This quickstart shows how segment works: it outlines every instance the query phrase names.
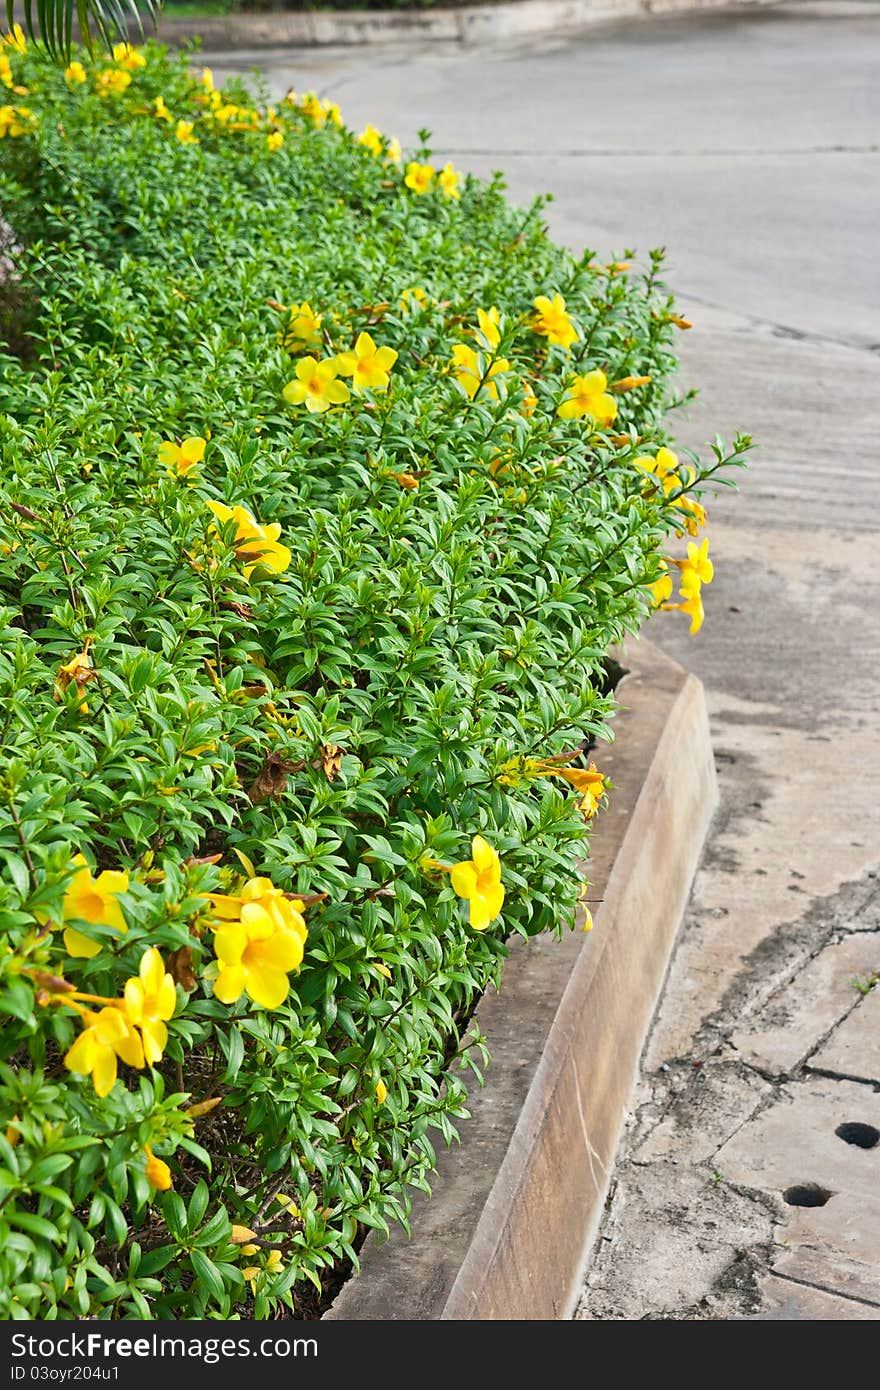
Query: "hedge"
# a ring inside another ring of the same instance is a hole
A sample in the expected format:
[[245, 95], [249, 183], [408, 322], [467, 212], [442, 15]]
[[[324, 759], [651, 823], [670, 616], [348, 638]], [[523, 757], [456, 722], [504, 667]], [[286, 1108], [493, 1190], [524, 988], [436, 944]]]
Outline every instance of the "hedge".
[[712, 564], [697, 539], [705, 487], [744, 454], [747, 438], [688, 461], [673, 454], [663, 417], [674, 404], [672, 337], [685, 326], [661, 281], [661, 253], [643, 270], [564, 252], [547, 237], [540, 199], [525, 212], [506, 204], [501, 177], [481, 183], [373, 131], [350, 132], [332, 103], [292, 93], [273, 108], [238, 84], [224, 90], [157, 45], [76, 59], [63, 71], [13, 37], [0, 57], [0, 185], [7, 249], [2, 311], [9, 341], [0, 361], [2, 765], [0, 769], [3, 952], [0, 958], [0, 1309], [4, 1318], [310, 1317], [352, 1264], [363, 1232], [407, 1221], [410, 1190], [427, 1186], [436, 1151], [466, 1115], [466, 1079], [480, 1076], [487, 1045], [467, 1022], [476, 998], [498, 981], [507, 936], [566, 931], [574, 922], [591, 819], [608, 791], [595, 741], [610, 737], [609, 648], [672, 595], [697, 628]]

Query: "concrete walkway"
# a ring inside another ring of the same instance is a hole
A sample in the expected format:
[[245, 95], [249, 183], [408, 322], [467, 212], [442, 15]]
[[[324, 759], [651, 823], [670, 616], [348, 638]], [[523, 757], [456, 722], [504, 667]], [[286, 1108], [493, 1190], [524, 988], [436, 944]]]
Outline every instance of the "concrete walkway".
[[880, 4], [824, 3], [616, 25], [572, 39], [493, 51], [343, 51], [259, 56], [275, 92], [313, 87], [339, 100], [350, 123], [372, 122], [408, 142], [422, 125], [432, 129], [438, 155], [481, 173], [503, 167], [516, 201], [552, 189], [551, 225], [559, 239], [605, 253], [666, 244], [671, 250], [669, 279], [696, 328], [682, 338], [685, 376], [703, 395], [676, 424], [682, 443], [704, 447], [716, 430], [749, 429], [762, 445], [738, 495], [725, 493], [709, 509], [717, 579], [706, 595], [707, 626], [692, 640], [676, 613], [655, 618], [650, 635], [705, 680], [723, 796], [643, 1066], [639, 1094], [579, 1316], [588, 1319], [880, 1318], [880, 992], [869, 988], [880, 969], [880, 577], [880, 292], [876, 240], [880, 216]]

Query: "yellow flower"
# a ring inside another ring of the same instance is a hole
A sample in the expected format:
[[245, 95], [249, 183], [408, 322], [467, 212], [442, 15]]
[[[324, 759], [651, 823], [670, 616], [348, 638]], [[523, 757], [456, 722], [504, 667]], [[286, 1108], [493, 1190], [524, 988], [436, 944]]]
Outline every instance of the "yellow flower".
[[267, 136], [266, 142], [268, 150], [272, 152], [280, 150], [284, 143], [284, 134], [280, 131], [272, 131]]
[[472, 859], [457, 864], [450, 869], [450, 881], [455, 892], [469, 902], [469, 919], [471, 927], [477, 930], [483, 930], [501, 914], [505, 893], [501, 880], [501, 866], [498, 853], [478, 834], [472, 841]]
[[497, 307], [492, 306], [488, 311], [478, 308], [477, 312], [479, 331], [487, 346], [493, 351], [498, 347], [501, 338], [500, 325], [500, 314]]
[[537, 407], [538, 401], [537, 395], [529, 382], [523, 379], [522, 386], [523, 401], [520, 412], [524, 417], [528, 419], [532, 417]]
[[119, 95], [125, 91], [130, 84], [132, 79], [130, 73], [121, 68], [106, 69], [99, 74], [96, 80], [96, 88], [100, 96]]
[[319, 128], [324, 125], [328, 117], [327, 104], [320, 100], [315, 93], [307, 93], [302, 100], [299, 108], [305, 116], [309, 119]]
[[697, 536], [701, 527], [705, 526], [707, 519], [706, 509], [693, 497], [686, 495], [682, 495], [673, 502], [675, 508], [684, 512], [683, 523], [684, 530], [693, 537]]
[[83, 65], [78, 61], [74, 60], [65, 68], [64, 73], [65, 79], [72, 84], [84, 84], [87, 80], [87, 74]]
[[160, 94], [154, 98], [153, 105], [154, 114], [156, 118], [171, 122], [173, 119], [172, 115], [168, 109], [163, 96]]
[[680, 592], [685, 599], [699, 592], [703, 584], [711, 584], [714, 574], [714, 566], [708, 555], [709, 540], [707, 536], [700, 545], [690, 541], [687, 548], [687, 558], [683, 560], [672, 561], [680, 570]]
[[356, 138], [356, 142], [364, 147], [374, 156], [380, 156], [383, 151], [383, 143], [381, 134], [372, 124], [368, 124], [365, 128]]
[[[83, 697], [87, 683], [97, 677], [89, 651], [90, 639], [87, 639], [83, 649], [59, 667], [56, 677], [54, 695], [57, 702], [71, 683], [76, 684], [78, 697]], [[78, 708], [81, 714], [88, 714], [88, 704], [83, 699]]]
[[219, 521], [223, 523], [234, 521], [236, 528], [233, 544], [237, 558], [244, 563], [243, 576], [248, 579], [257, 565], [262, 565], [278, 575], [288, 568], [292, 557], [290, 549], [279, 542], [281, 527], [278, 522], [263, 526], [242, 506], [229, 507], [212, 499], [207, 499], [207, 505]]
[[160, 1061], [167, 1041], [168, 1033], [165, 1021], [173, 1016], [177, 1001], [174, 980], [166, 971], [159, 950], [149, 947], [141, 957], [138, 976], [127, 979], [123, 992], [126, 1009], [130, 1022], [140, 1030], [146, 1064], [152, 1065]]
[[501, 358], [484, 367], [475, 349], [461, 343], [453, 346], [453, 370], [456, 381], [460, 384], [469, 398], [473, 400], [482, 387], [490, 397], [498, 399], [498, 390], [493, 378], [509, 370], [511, 365], [508, 360]]
[[283, 344], [288, 351], [295, 353], [303, 349], [320, 346], [322, 338], [321, 331], [322, 315], [315, 313], [307, 301], [303, 301], [299, 306], [295, 304], [290, 307], [288, 323], [284, 331]]
[[668, 573], [666, 561], [662, 559], [661, 563], [663, 572], [658, 578], [647, 586], [650, 589], [655, 607], [659, 606], [671, 597], [673, 586], [672, 576]]
[[618, 410], [617, 402], [607, 391], [607, 379], [604, 372], [595, 369], [584, 375], [575, 375], [568, 389], [568, 397], [558, 406], [557, 414], [562, 419], [587, 419], [600, 427], [609, 425], [614, 421]]
[[200, 143], [199, 139], [193, 134], [194, 127], [194, 123], [179, 118], [176, 125], [175, 134], [178, 141], [183, 144], [196, 144]]
[[680, 466], [678, 456], [670, 449], [664, 446], [659, 449], [656, 456], [644, 455], [637, 457], [634, 461], [634, 465], [643, 471], [652, 474], [660, 480], [666, 494], [682, 486], [679, 471]]
[[387, 142], [386, 159], [398, 165], [402, 162], [402, 148], [399, 140], [395, 136]]
[[124, 42], [113, 45], [112, 54], [113, 60], [123, 69], [133, 72], [146, 66], [146, 60], [140, 52], [129, 43]]
[[611, 389], [617, 392], [621, 393], [647, 385], [652, 381], [651, 375], [645, 375], [639, 376], [631, 375], [620, 379], [613, 383]]
[[407, 164], [404, 182], [406, 186], [414, 192], [420, 195], [427, 193], [431, 188], [435, 174], [434, 168], [429, 164], [423, 164], [413, 161]]
[[568, 350], [579, 336], [571, 321], [566, 309], [565, 301], [561, 294], [555, 293], [552, 298], [542, 295], [536, 297], [533, 302], [535, 313], [531, 321], [531, 327], [535, 333], [546, 338], [551, 344], [558, 345]]
[[214, 80], [213, 70], [206, 66], [202, 71], [200, 78], [200, 84], [207, 93], [211, 94], [216, 90]]
[[340, 109], [338, 104], [329, 100], [325, 100], [322, 104], [325, 120], [337, 126], [342, 126], [342, 119]]
[[158, 447], [158, 460], [179, 477], [184, 477], [198, 466], [203, 459], [207, 440], [202, 437], [186, 437], [180, 445], [170, 440], [163, 441]]
[[[117, 895], [128, 891], [129, 877], [125, 872], [105, 870], [94, 880], [83, 855], [79, 854], [73, 860], [77, 870], [67, 887], [62, 901], [62, 921], [80, 921], [107, 926], [122, 934], [127, 933], [127, 927]], [[92, 958], [101, 950], [101, 943], [72, 927], [67, 927], [63, 935], [64, 943], [69, 955], [78, 958]]]
[[9, 47], [20, 53], [24, 54], [27, 49], [27, 45], [24, 33], [20, 24], [15, 22], [10, 32], [0, 36], [0, 45]]
[[12, 88], [14, 84], [14, 80], [10, 61], [5, 53], [0, 53], [0, 82], [8, 88]]
[[121, 1008], [108, 1005], [96, 1013], [84, 1012], [84, 1029], [64, 1057], [64, 1065], [73, 1073], [79, 1075], [91, 1075], [96, 1093], [100, 1097], [106, 1096], [114, 1085], [117, 1075], [117, 1057], [132, 1067], [140, 1068], [144, 1067], [144, 1056], [139, 1036]]
[[356, 342], [354, 350], [339, 354], [336, 360], [339, 374], [352, 377], [352, 384], [355, 391], [360, 392], [366, 389], [385, 393], [389, 384], [389, 373], [398, 356], [396, 351], [387, 346], [377, 347], [369, 332], [361, 332]]
[[375, 1091], [377, 1101], [380, 1106], [384, 1104], [387, 1098], [387, 1088], [384, 1082], [380, 1079], [376, 1084]]
[[23, 136], [35, 128], [36, 120], [28, 108], [8, 105], [0, 105], [0, 138], [8, 137], [13, 138]]
[[684, 596], [684, 602], [677, 604], [665, 604], [664, 608], [671, 610], [680, 610], [691, 618], [690, 634], [695, 635], [701, 628], [704, 621], [704, 610], [700, 591], [696, 591]]
[[460, 200], [459, 181], [459, 175], [451, 163], [447, 163], [443, 168], [438, 176], [438, 183], [442, 191], [448, 199]]
[[172, 1177], [170, 1168], [164, 1161], [154, 1155], [150, 1146], [146, 1144], [144, 1151], [146, 1158], [145, 1172], [148, 1182], [159, 1191], [166, 1191], [172, 1187]]
[[239, 895], [208, 894], [216, 913], [225, 923], [215, 930], [215, 948], [220, 968], [214, 987], [215, 998], [232, 1005], [244, 991], [257, 1004], [268, 1009], [278, 1008], [289, 993], [288, 972], [299, 967], [303, 958], [307, 932], [300, 901], [289, 899], [267, 879], [258, 877], [247, 880]]
[[304, 405], [309, 413], [323, 413], [333, 405], [345, 404], [350, 398], [350, 392], [345, 383], [337, 380], [338, 364], [335, 358], [319, 361], [310, 356], [300, 359], [296, 367], [296, 380], [289, 383], [282, 392], [284, 399], [291, 405]]
[[427, 308], [428, 297], [424, 289], [420, 287], [414, 287], [403, 290], [400, 299], [400, 308], [404, 312], [409, 314]]

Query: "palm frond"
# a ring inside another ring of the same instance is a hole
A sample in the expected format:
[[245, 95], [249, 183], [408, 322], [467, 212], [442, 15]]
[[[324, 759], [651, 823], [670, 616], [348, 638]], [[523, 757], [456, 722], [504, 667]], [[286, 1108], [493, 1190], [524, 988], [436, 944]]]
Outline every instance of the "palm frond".
[[[145, 35], [145, 21], [154, 28], [162, 0], [23, 0], [23, 28], [28, 38], [43, 45], [54, 60], [69, 62], [75, 27], [81, 40], [91, 52], [100, 45], [108, 45], [121, 40], [141, 40]], [[8, 26], [11, 30], [18, 18], [15, 0], [6, 0]]]

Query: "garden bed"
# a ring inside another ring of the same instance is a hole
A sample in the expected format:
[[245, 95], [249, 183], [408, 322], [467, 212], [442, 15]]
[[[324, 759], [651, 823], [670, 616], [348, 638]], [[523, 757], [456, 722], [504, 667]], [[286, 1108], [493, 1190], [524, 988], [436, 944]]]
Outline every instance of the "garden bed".
[[[615, 821], [607, 653], [662, 603], [699, 628], [711, 572], [702, 498], [749, 447], [747, 438], [685, 460], [668, 447], [675, 335], [689, 328], [662, 282], [662, 254], [640, 266], [567, 252], [548, 239], [539, 198], [528, 211], [508, 206], [500, 177], [483, 183], [371, 127], [350, 131], [335, 104], [305, 92], [268, 107], [155, 45], [50, 64], [14, 34], [0, 52], [0, 184], [9, 257], [2, 310], [10, 332], [0, 363], [0, 861], [0, 1012], [0, 1315], [11, 1318], [309, 1317], [352, 1262], [364, 1232], [407, 1223], [413, 1192], [427, 1191], [438, 1153], [461, 1130], [488, 1049], [469, 1022], [475, 1002], [498, 1023], [493, 986], [511, 949], [542, 961], [541, 934], [561, 936], [564, 961], [583, 888], [580, 869], [597, 811]], [[636, 1052], [650, 1005], [640, 977], [619, 987]], [[626, 933], [603, 929], [609, 948], [579, 956], [577, 971], [611, 968]], [[612, 1036], [590, 1043], [600, 1070], [628, 1054]], [[594, 1123], [603, 1155], [616, 1122], [614, 1096]]]

